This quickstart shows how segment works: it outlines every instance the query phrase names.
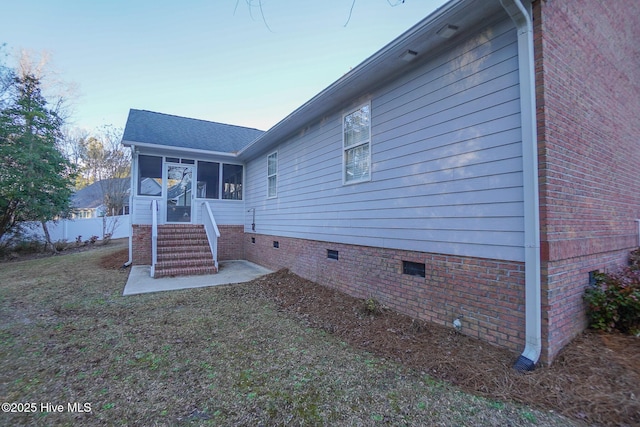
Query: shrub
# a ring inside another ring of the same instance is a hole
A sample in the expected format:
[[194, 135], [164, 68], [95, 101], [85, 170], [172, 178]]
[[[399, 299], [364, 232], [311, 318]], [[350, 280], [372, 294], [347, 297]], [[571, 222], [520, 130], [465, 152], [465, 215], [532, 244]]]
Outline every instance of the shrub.
[[27, 254], [38, 253], [43, 251], [45, 246], [41, 241], [36, 238], [25, 238], [16, 242], [13, 247], [13, 251], [23, 254]]
[[634, 270], [640, 270], [640, 248], [637, 249], [631, 252], [629, 259], [629, 264], [631, 269]]
[[588, 288], [585, 292], [584, 298], [588, 305], [589, 326], [594, 329], [609, 331], [615, 330], [636, 335], [640, 333], [640, 270], [632, 265], [612, 274], [600, 273], [596, 274], [594, 285]]
[[63, 239], [52, 243], [56, 251], [64, 251], [69, 245], [67, 241], [68, 240]]
[[376, 315], [381, 314], [382, 310], [381, 304], [375, 299], [371, 297], [363, 301], [363, 309], [366, 314], [372, 315]]

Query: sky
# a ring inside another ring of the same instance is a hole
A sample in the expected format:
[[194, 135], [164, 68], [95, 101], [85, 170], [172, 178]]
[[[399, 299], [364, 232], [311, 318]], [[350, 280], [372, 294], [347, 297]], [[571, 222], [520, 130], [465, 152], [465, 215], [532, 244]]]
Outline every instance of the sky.
[[90, 132], [106, 125], [124, 128], [129, 109], [140, 109], [267, 130], [346, 73], [444, 4], [444, 0], [342, 0], [21, 0], [4, 3], [0, 17], [0, 44], [9, 55], [1, 60], [8, 66], [15, 67], [15, 57], [20, 50], [28, 50], [35, 58], [47, 51], [49, 58], [47, 73], [75, 88], [74, 95], [68, 96], [72, 113], [68, 121], [70, 125]]

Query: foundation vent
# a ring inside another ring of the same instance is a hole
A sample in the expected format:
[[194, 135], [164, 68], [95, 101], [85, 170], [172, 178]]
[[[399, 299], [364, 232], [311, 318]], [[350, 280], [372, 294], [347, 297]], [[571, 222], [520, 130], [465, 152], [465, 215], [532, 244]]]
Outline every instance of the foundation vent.
[[327, 249], [327, 258], [329, 259], [338, 260], [339, 258], [339, 253], [337, 250], [333, 250]]
[[425, 277], [425, 263], [419, 263], [408, 261], [402, 261], [403, 265], [403, 274], [411, 275], [414, 276]]

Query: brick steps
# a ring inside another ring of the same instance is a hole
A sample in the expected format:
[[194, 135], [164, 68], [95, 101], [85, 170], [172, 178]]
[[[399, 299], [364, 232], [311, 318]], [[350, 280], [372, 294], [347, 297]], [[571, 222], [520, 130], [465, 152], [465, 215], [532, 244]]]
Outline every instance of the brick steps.
[[194, 275], [213, 274], [217, 272], [203, 225], [183, 224], [167, 224], [158, 227], [158, 244], [157, 251], [158, 261], [155, 268], [155, 278], [164, 277]]

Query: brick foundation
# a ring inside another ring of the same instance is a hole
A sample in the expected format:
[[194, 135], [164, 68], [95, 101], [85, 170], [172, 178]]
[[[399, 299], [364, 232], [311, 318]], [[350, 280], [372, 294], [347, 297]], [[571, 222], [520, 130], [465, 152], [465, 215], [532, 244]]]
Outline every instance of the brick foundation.
[[[244, 259], [243, 237], [245, 228], [241, 225], [219, 225], [220, 237], [218, 241], [218, 260], [225, 260]], [[133, 265], [151, 265], [151, 225], [133, 225], [133, 237], [132, 241], [133, 253], [132, 261]]]
[[243, 240], [244, 234], [244, 225], [219, 225], [220, 237], [218, 241], [218, 260], [232, 260], [245, 259], [244, 254]]
[[[463, 333], [515, 351], [521, 351], [524, 345], [524, 263], [454, 256], [341, 244], [247, 233], [245, 237], [245, 254], [247, 259], [273, 269], [288, 268], [296, 274], [325, 286], [332, 287], [359, 298], [373, 297], [388, 307], [412, 317], [448, 326], [452, 326], [452, 321], [461, 316]], [[402, 260], [425, 264], [426, 277], [410, 276], [402, 272]], [[327, 258], [327, 249], [338, 251], [338, 260]], [[278, 242], [278, 248], [274, 248], [274, 241]]]
[[151, 225], [140, 225], [134, 224], [132, 227], [132, 265], [151, 265], [152, 261], [151, 244]]

